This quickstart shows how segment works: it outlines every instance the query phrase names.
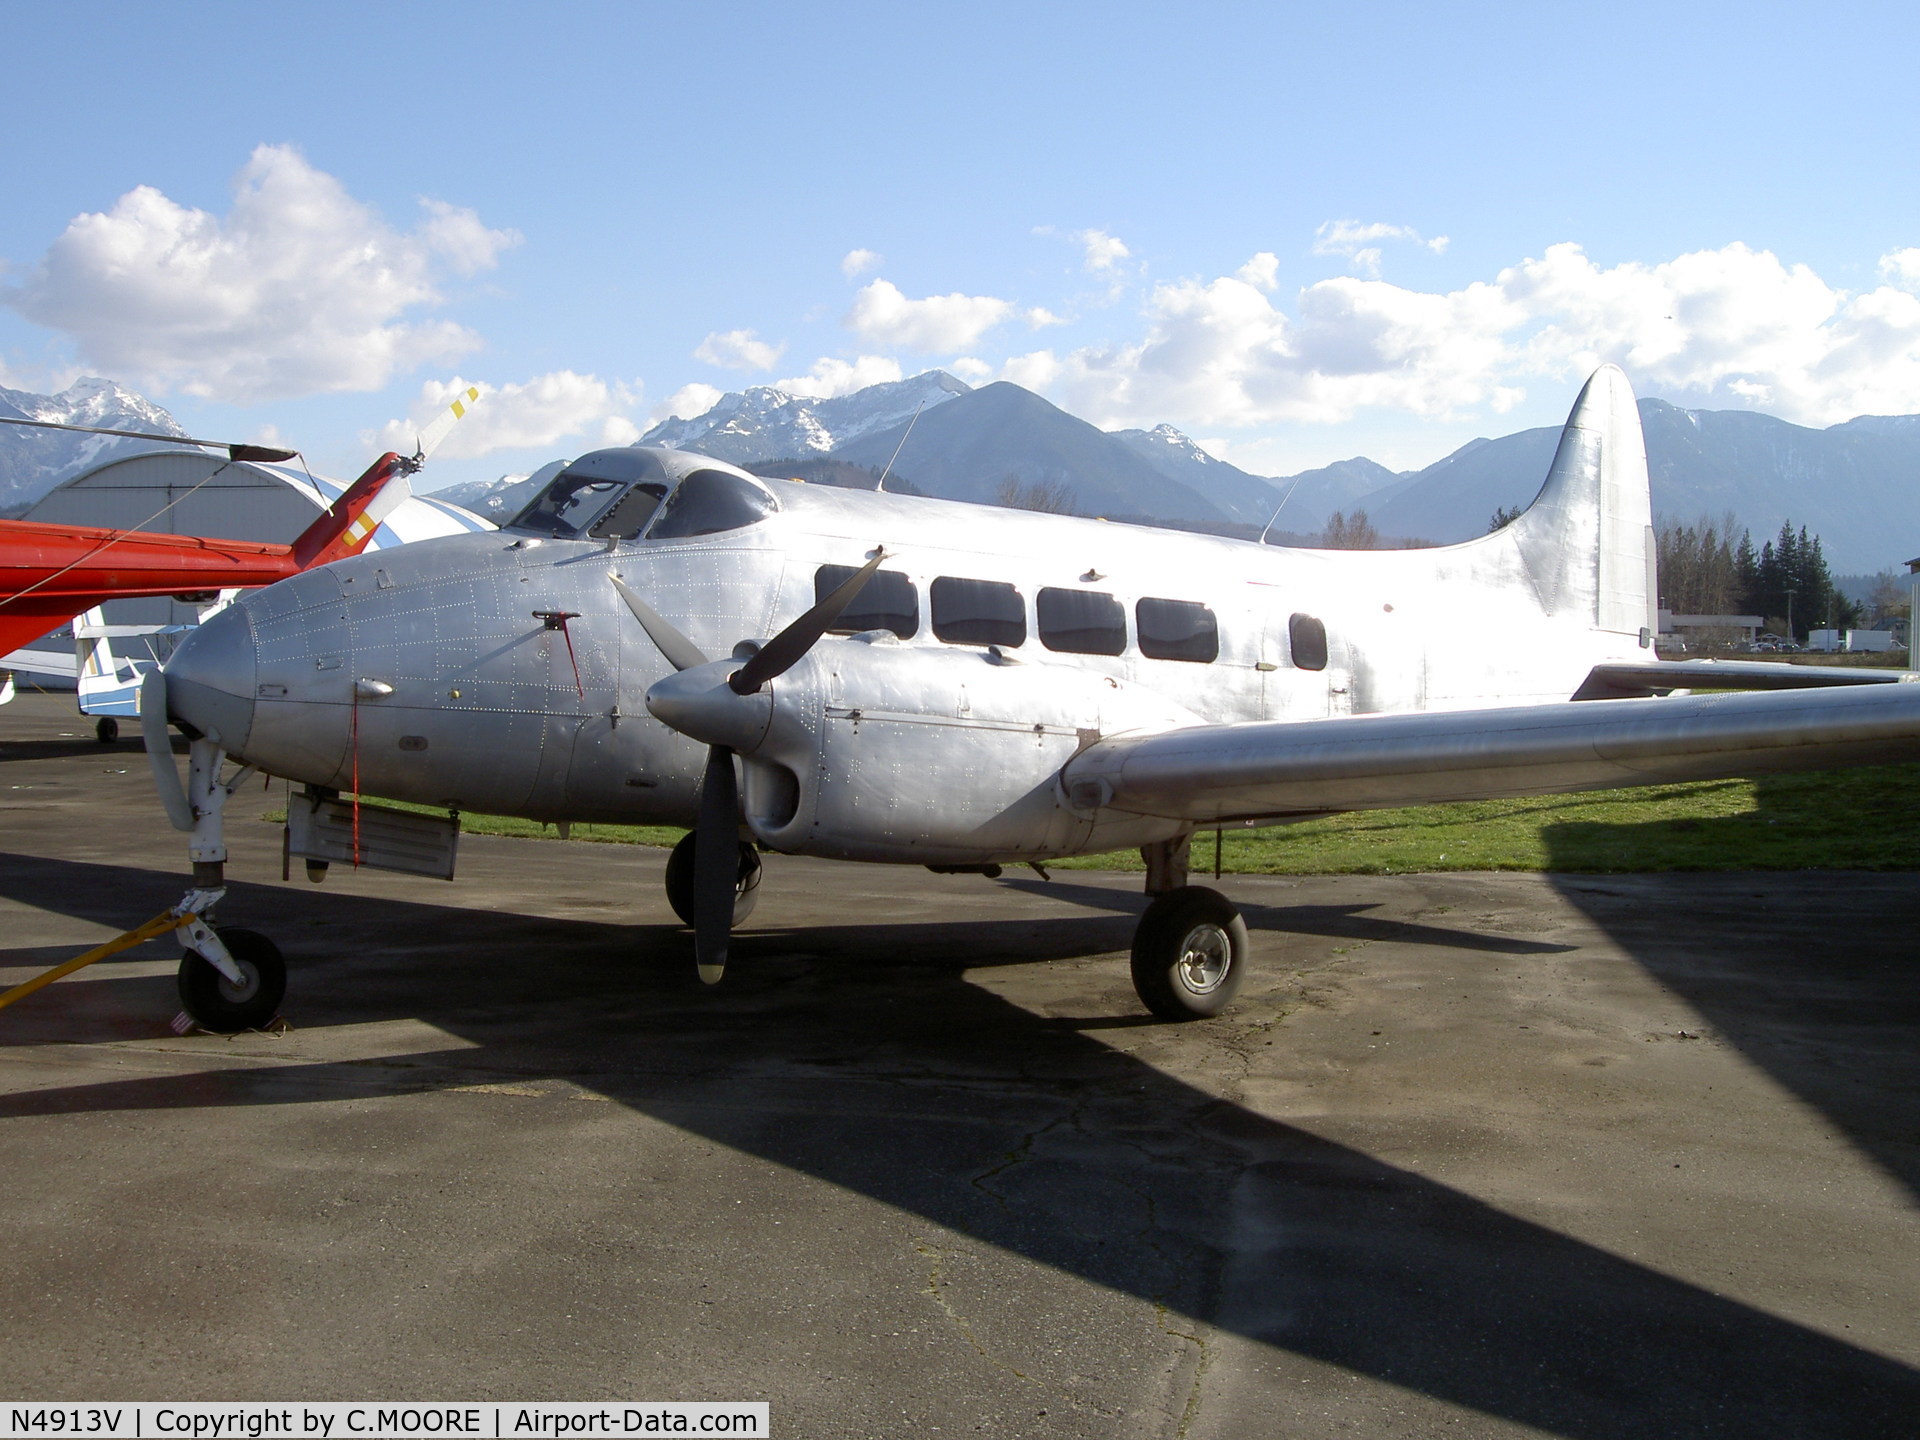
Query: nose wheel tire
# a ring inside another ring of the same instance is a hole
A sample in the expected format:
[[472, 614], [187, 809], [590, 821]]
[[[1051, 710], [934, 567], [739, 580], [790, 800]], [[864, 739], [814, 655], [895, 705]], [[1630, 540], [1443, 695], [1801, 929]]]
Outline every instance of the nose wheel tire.
[[[672, 848], [666, 867], [665, 886], [670, 906], [683, 924], [694, 927], [694, 834], [690, 832]], [[732, 924], [738, 926], [748, 918], [757, 904], [762, 868], [760, 857], [751, 844], [741, 841]]]
[[243, 975], [243, 983], [237, 986], [193, 949], [184, 953], [178, 973], [178, 990], [184, 1011], [203, 1029], [217, 1033], [233, 1033], [263, 1027], [277, 1014], [286, 990], [286, 969], [283, 957], [272, 941], [257, 932], [240, 928], [216, 927], [217, 933]]
[[1185, 886], [1157, 897], [1141, 917], [1132, 948], [1132, 976], [1138, 996], [1151, 1012], [1167, 1020], [1183, 1021], [1217, 1016], [1234, 1000], [1243, 980], [1250, 948], [1245, 922], [1224, 895], [1205, 887]]
[[115, 743], [119, 737], [119, 726], [116, 718], [109, 716], [97, 718], [95, 730], [98, 742], [104, 745]]

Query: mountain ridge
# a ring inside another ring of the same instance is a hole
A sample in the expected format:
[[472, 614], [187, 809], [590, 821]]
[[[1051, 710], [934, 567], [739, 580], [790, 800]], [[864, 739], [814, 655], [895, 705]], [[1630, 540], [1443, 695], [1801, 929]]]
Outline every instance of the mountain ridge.
[[[62, 482], [110, 458], [151, 448], [149, 441], [0, 424], [0, 514], [19, 514]], [[0, 387], [0, 416], [64, 424], [148, 431], [185, 438], [185, 432], [165, 409], [110, 380], [91, 376], [80, 379], [58, 394], [46, 395]]]

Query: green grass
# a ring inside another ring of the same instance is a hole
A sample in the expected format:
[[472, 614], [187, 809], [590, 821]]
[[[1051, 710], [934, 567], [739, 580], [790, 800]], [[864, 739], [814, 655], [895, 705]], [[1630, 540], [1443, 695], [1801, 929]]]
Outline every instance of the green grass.
[[[1470, 870], [1642, 871], [1782, 869], [1920, 870], [1920, 763], [1797, 775], [1355, 813], [1279, 827], [1227, 833], [1222, 846], [1223, 872], [1273, 874], [1393, 873]], [[671, 846], [686, 832], [676, 827], [576, 824], [570, 829], [573, 841]], [[466, 813], [461, 826], [469, 833], [558, 839], [556, 828], [533, 821]], [[1128, 851], [1050, 862], [1050, 866], [1092, 869], [1142, 869], [1138, 852]], [[1212, 834], [1201, 833], [1192, 846], [1194, 873], [1212, 870]], [[373, 802], [430, 814], [445, 814], [431, 807]], [[279, 823], [283, 810], [262, 817]]]
[[[1920, 870], [1920, 764], [1808, 774], [1355, 813], [1256, 831], [1228, 832], [1222, 847], [1222, 870], [1233, 873], [1306, 874], [1479, 870], [1638, 871], [1780, 869]], [[1137, 852], [1056, 861], [1065, 867], [1141, 869]], [[1196, 872], [1213, 867], [1212, 835], [1196, 835], [1192, 857]]]
[[[570, 827], [569, 840], [595, 843], [631, 844], [671, 848], [687, 831], [682, 827], [576, 823]], [[461, 812], [462, 833], [556, 840], [561, 838], [554, 824], [520, 818]], [[443, 817], [449, 813], [443, 808], [366, 796], [366, 803], [392, 809]], [[276, 824], [285, 823], [285, 809], [275, 809], [264, 813], [261, 819]]]

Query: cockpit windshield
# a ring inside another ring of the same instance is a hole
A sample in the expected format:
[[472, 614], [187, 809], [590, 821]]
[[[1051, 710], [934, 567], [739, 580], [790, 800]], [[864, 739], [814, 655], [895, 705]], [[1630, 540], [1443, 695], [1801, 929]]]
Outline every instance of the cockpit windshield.
[[643, 450], [624, 447], [593, 452], [568, 465], [505, 528], [561, 538], [637, 538], [671, 487], [658, 457]]
[[687, 538], [747, 527], [780, 507], [759, 484], [723, 470], [696, 470], [674, 485], [657, 455], [636, 447], [595, 451], [568, 465], [504, 528], [565, 539], [636, 539], [652, 525], [649, 538]]

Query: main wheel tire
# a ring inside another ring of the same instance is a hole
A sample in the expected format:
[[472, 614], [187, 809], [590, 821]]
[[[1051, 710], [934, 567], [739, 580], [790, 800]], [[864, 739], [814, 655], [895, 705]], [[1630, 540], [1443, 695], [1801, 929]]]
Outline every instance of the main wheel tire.
[[[666, 868], [665, 886], [670, 906], [682, 923], [694, 927], [694, 832], [689, 832], [671, 850]], [[742, 841], [740, 848], [732, 924], [737, 927], [749, 917], [757, 904], [762, 868], [760, 857], [752, 844]]]
[[104, 716], [97, 719], [95, 729], [98, 742], [104, 745], [115, 743], [119, 737], [119, 726], [117, 718]]
[[1206, 887], [1188, 886], [1158, 896], [1144, 913], [1135, 934], [1131, 969], [1136, 991], [1149, 1010], [1166, 1020], [1184, 1021], [1217, 1016], [1235, 999], [1244, 978], [1250, 942], [1244, 921], [1226, 897]]
[[215, 927], [217, 934], [244, 975], [244, 983], [236, 986], [194, 949], [184, 952], [178, 974], [178, 991], [185, 1012], [204, 1029], [217, 1033], [231, 1033], [263, 1027], [277, 1014], [286, 990], [286, 966], [280, 951], [268, 937], [244, 928]]

